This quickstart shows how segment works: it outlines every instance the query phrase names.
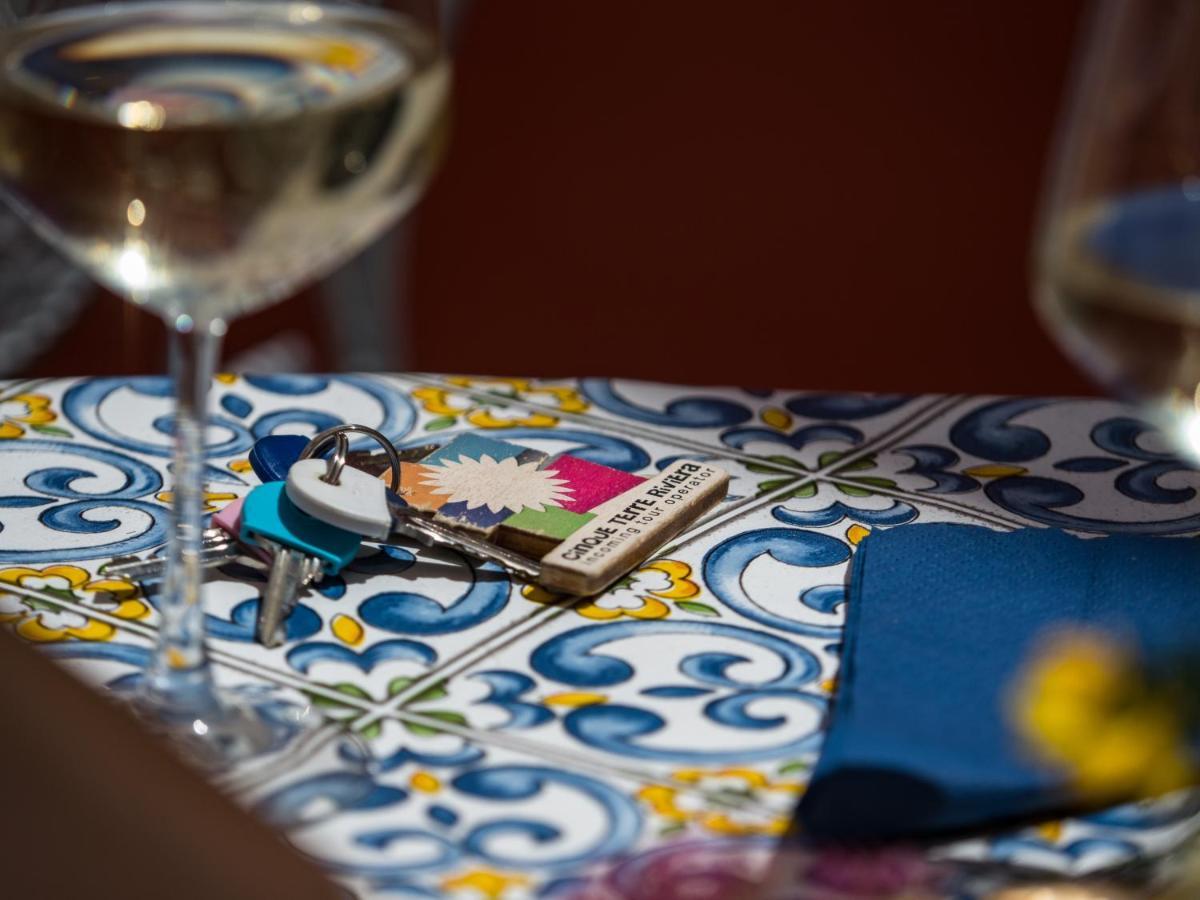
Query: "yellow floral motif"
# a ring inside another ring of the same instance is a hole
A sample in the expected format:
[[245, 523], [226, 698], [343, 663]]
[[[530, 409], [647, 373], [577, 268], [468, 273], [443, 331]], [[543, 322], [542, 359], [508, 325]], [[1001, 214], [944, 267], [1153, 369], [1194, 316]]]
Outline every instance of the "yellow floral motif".
[[20, 394], [0, 401], [0, 439], [13, 439], [22, 437], [26, 432], [25, 426], [45, 426], [55, 421], [58, 415], [50, 409], [50, 398], [40, 394]]
[[217, 383], [228, 385], [236, 383], [238, 376], [232, 373], [218, 373], [214, 376]]
[[533, 385], [528, 379], [491, 377], [485, 378], [475, 378], [467, 376], [453, 376], [446, 379], [448, 383], [459, 387], [468, 388], [490, 385], [502, 385], [510, 390], [518, 397], [525, 398], [531, 395], [543, 395], [549, 397], [554, 403], [558, 411], [574, 413], [585, 412], [590, 406], [576, 389], [566, 386], [544, 385]]
[[[9, 600], [0, 607], [0, 623], [13, 623], [17, 634], [31, 642], [54, 642], [74, 639], [90, 641], [107, 641], [116, 634], [114, 625], [71, 612], [64, 612], [54, 601], [55, 596], [79, 603], [93, 602], [108, 615], [125, 620], [137, 620], [149, 616], [149, 607], [138, 595], [137, 587], [127, 581], [101, 578], [92, 580], [88, 572], [80, 567], [68, 565], [52, 565], [41, 569], [13, 567], [0, 570], [0, 599]], [[4, 583], [43, 592], [45, 600], [3, 592]], [[65, 624], [63, 618], [70, 620], [83, 619], [83, 624]]]
[[750, 769], [729, 768], [717, 770], [684, 769], [674, 772], [672, 778], [691, 787], [728, 793], [732, 791], [759, 799], [775, 799], [781, 813], [765, 819], [759, 814], [748, 820], [741, 819], [732, 810], [708, 809], [697, 806], [692, 796], [683, 794], [679, 789], [662, 785], [647, 786], [638, 792], [638, 798], [649, 805], [656, 814], [675, 823], [695, 823], [708, 831], [723, 835], [778, 835], [786, 832], [790, 819], [790, 811], [801, 788], [794, 784], [770, 782], [762, 773]]
[[997, 464], [984, 464], [963, 469], [964, 474], [977, 478], [985, 478], [983, 479], [1010, 477], [1024, 474], [1028, 471], [1025, 467]]
[[252, 471], [252, 466], [248, 459], [238, 459], [228, 463], [227, 467], [234, 472], [240, 474]]
[[[206, 491], [203, 496], [204, 502], [204, 513], [215, 512], [227, 503], [238, 499], [238, 494], [227, 492], [210, 492]], [[166, 504], [174, 503], [174, 491], [162, 491], [155, 495], [157, 500]]]
[[415, 790], [425, 793], [435, 793], [440, 789], [441, 785], [440, 781], [434, 776], [426, 772], [418, 771], [411, 776], [409, 782], [411, 787]]
[[[661, 619], [670, 615], [671, 609], [664, 601], [690, 600], [700, 593], [700, 586], [689, 577], [693, 572], [688, 564], [676, 560], [662, 559], [650, 563], [628, 576], [604, 594], [578, 604], [573, 608], [577, 614], [593, 620], [611, 620], [625, 616], [637, 619]], [[527, 585], [522, 590], [522, 595], [531, 601], [550, 605], [564, 601], [564, 597], [534, 585]]]
[[440, 417], [453, 419], [463, 415], [469, 424], [485, 429], [498, 429], [518, 427], [546, 428], [555, 426], [558, 421], [556, 417], [541, 413], [536, 413], [508, 418], [498, 415], [485, 404], [481, 404], [469, 397], [451, 394], [448, 390], [431, 387], [415, 388], [411, 393], [414, 399], [420, 401], [423, 409]]
[[445, 878], [441, 883], [442, 892], [472, 891], [477, 896], [491, 900], [502, 900], [512, 887], [522, 888], [529, 885], [529, 880], [526, 876], [508, 874], [489, 869], [480, 868], [471, 870], [460, 875]]
[[1168, 696], [1151, 689], [1128, 651], [1109, 637], [1090, 632], [1070, 632], [1048, 639], [1020, 676], [1012, 696], [1012, 720], [1020, 736], [1026, 740], [1031, 749], [1048, 762], [1062, 768], [1082, 794], [1099, 800], [1130, 794], [1152, 796], [1188, 785], [1195, 774], [1186, 753], [1185, 731], [1181, 714]]
[[793, 419], [790, 413], [778, 407], [768, 407], [759, 414], [763, 422], [771, 427], [781, 431], [786, 431], [792, 423]]
[[362, 642], [364, 635], [363, 626], [354, 618], [345, 614], [336, 614], [331, 621], [331, 630], [339, 640], [351, 646], [356, 646]]
[[542, 701], [544, 705], [574, 708], [607, 702], [607, 696], [603, 694], [584, 692], [561, 692], [545, 696]]
[[851, 544], [857, 546], [866, 536], [870, 534], [870, 529], [858, 524], [853, 524], [846, 530], [846, 538]]
[[1046, 841], [1052, 843], [1058, 842], [1062, 836], [1064, 829], [1063, 820], [1053, 820], [1034, 826], [1034, 829], [1041, 838]]
[[493, 401], [456, 393], [451, 389], [429, 386], [418, 387], [411, 392], [412, 397], [419, 402], [424, 410], [439, 418], [427, 426], [431, 429], [448, 427], [461, 417], [467, 423], [480, 429], [502, 429], [519, 427], [538, 428], [550, 428], [558, 424], [558, 416], [543, 412], [523, 410], [513, 415], [505, 415], [502, 409], [507, 399], [517, 400], [529, 398], [552, 403], [558, 412], [583, 412], [590, 406], [573, 387], [532, 384], [529, 380], [513, 378], [492, 378], [480, 379], [458, 376], [446, 380], [455, 387], [488, 391], [499, 395]]

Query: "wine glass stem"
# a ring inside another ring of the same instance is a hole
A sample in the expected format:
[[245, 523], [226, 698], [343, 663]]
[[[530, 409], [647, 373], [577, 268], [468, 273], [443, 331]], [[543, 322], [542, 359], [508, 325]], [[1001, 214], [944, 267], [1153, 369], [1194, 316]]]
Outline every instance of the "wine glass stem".
[[164, 715], [183, 716], [217, 707], [205, 645], [204, 615], [201, 600], [203, 573], [201, 563], [204, 499], [204, 444], [207, 421], [207, 400], [224, 330], [223, 323], [193, 323], [189, 317], [181, 316], [170, 333], [170, 368], [176, 391], [176, 407], [173, 434], [173, 488], [168, 549], [168, 565], [159, 606], [161, 621], [157, 643], [143, 683], [142, 698]]

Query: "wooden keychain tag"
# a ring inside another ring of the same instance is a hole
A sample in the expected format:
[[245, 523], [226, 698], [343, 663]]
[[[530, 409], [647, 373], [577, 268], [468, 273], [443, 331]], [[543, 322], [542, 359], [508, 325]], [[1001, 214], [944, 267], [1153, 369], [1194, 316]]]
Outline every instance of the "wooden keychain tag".
[[551, 458], [535, 449], [476, 435], [461, 435], [419, 462], [401, 463], [401, 496], [410, 506], [428, 513], [443, 524], [472, 533], [496, 545], [542, 561], [539, 583], [550, 589], [580, 595], [596, 594], [637, 566], [725, 497], [729, 479], [724, 469], [705, 463], [680, 459], [655, 476], [645, 478], [565, 454]]

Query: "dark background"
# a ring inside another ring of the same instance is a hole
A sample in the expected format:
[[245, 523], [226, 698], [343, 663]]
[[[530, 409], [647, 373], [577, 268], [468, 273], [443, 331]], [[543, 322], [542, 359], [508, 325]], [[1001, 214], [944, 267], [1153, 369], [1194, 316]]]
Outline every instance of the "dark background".
[[[1037, 197], [1083, 4], [1078, 0], [1011, 2], [771, 2], [476, 0], [463, 17], [457, 40], [453, 133], [445, 164], [412, 222], [396, 363], [420, 370], [548, 375], [598, 373], [673, 381], [833, 389], [1054, 393], [1092, 391], [1045, 337], [1029, 306], [1029, 245]], [[39, 361], [30, 374], [157, 371], [163, 367], [160, 326], [110, 297], [97, 297], [74, 329]], [[317, 289], [234, 325], [228, 350], [235, 355], [285, 328], [305, 334], [316, 369], [340, 364], [323, 337]]]

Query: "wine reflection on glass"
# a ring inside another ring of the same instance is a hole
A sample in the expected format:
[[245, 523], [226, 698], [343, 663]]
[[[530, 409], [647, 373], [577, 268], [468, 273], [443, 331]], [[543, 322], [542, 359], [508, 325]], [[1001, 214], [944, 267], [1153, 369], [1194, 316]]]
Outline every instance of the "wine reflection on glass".
[[[401, 0], [389, 12], [355, 5], [203, 0], [87, 5], [0, 0], [0, 188], [8, 201], [42, 236], [113, 292], [160, 315], [168, 326], [176, 405], [172, 434], [174, 495], [157, 645], [135, 701], [142, 716], [199, 764], [217, 773], [276, 749], [302, 726], [281, 731], [278, 707], [218, 692], [205, 650], [202, 587], [203, 480], [208, 391], [228, 321], [286, 296], [362, 248], [414, 204], [436, 164], [442, 140], [450, 70], [437, 30], [436, 4]], [[321, 718], [300, 705], [292, 711], [295, 724]]]

